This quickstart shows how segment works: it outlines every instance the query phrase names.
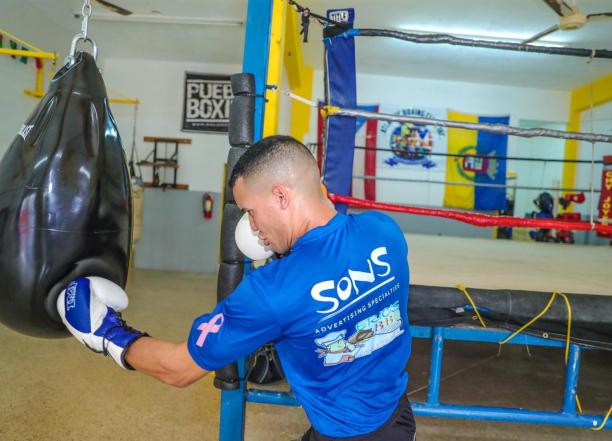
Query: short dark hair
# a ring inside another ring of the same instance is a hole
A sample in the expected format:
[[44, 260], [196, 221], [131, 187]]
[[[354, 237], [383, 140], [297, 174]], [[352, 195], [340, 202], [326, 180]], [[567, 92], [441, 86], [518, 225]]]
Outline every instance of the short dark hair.
[[245, 178], [260, 172], [266, 167], [275, 164], [285, 162], [292, 157], [303, 156], [307, 161], [309, 156], [316, 168], [316, 161], [306, 146], [292, 137], [283, 135], [275, 135], [263, 138], [246, 150], [246, 152], [239, 158], [232, 171], [229, 181], [230, 188], [233, 188], [237, 180], [242, 177]]

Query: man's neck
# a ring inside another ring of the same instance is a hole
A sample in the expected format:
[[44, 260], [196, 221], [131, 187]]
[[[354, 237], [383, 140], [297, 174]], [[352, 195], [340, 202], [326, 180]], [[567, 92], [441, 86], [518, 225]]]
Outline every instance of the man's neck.
[[320, 200], [307, 207], [301, 223], [296, 235], [294, 243], [301, 237], [313, 229], [319, 227], [324, 226], [330, 222], [331, 220], [337, 213], [333, 205], [328, 200]]
[[333, 205], [329, 201], [325, 200], [316, 205], [312, 211], [312, 217], [310, 218], [309, 227], [305, 232], [307, 232], [317, 227], [326, 225], [337, 213], [337, 212]]

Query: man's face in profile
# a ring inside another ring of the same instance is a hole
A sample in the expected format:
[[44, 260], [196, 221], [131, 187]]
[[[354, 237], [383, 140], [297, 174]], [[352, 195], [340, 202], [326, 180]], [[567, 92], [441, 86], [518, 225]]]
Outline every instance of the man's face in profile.
[[233, 188], [234, 197], [239, 208], [248, 213], [251, 229], [258, 232], [259, 239], [263, 241], [265, 245], [270, 245], [275, 252], [281, 254], [285, 254], [290, 249], [290, 243], [287, 225], [287, 210], [283, 209], [283, 205], [278, 196], [273, 190], [272, 186], [264, 184], [256, 178], [247, 180], [243, 177], [239, 177], [236, 181]]

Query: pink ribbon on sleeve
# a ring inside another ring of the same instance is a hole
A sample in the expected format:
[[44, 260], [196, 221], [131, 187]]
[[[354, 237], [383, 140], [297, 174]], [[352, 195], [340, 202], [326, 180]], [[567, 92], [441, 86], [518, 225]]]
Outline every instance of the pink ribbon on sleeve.
[[224, 322], [224, 317], [222, 313], [219, 313], [212, 318], [209, 322], [204, 322], [199, 325], [197, 329], [201, 332], [196, 343], [197, 347], [203, 347], [205, 340], [209, 333], [217, 333], [220, 329]]

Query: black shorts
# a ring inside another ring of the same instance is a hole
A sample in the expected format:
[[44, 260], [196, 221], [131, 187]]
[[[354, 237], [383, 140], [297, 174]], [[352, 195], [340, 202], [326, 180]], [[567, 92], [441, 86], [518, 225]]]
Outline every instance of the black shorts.
[[411, 406], [406, 393], [404, 394], [398, 404], [392, 416], [379, 428], [372, 432], [366, 434], [353, 437], [344, 437], [340, 438], [330, 437], [321, 434], [311, 427], [302, 437], [300, 441], [412, 441], [416, 440], [416, 426]]

